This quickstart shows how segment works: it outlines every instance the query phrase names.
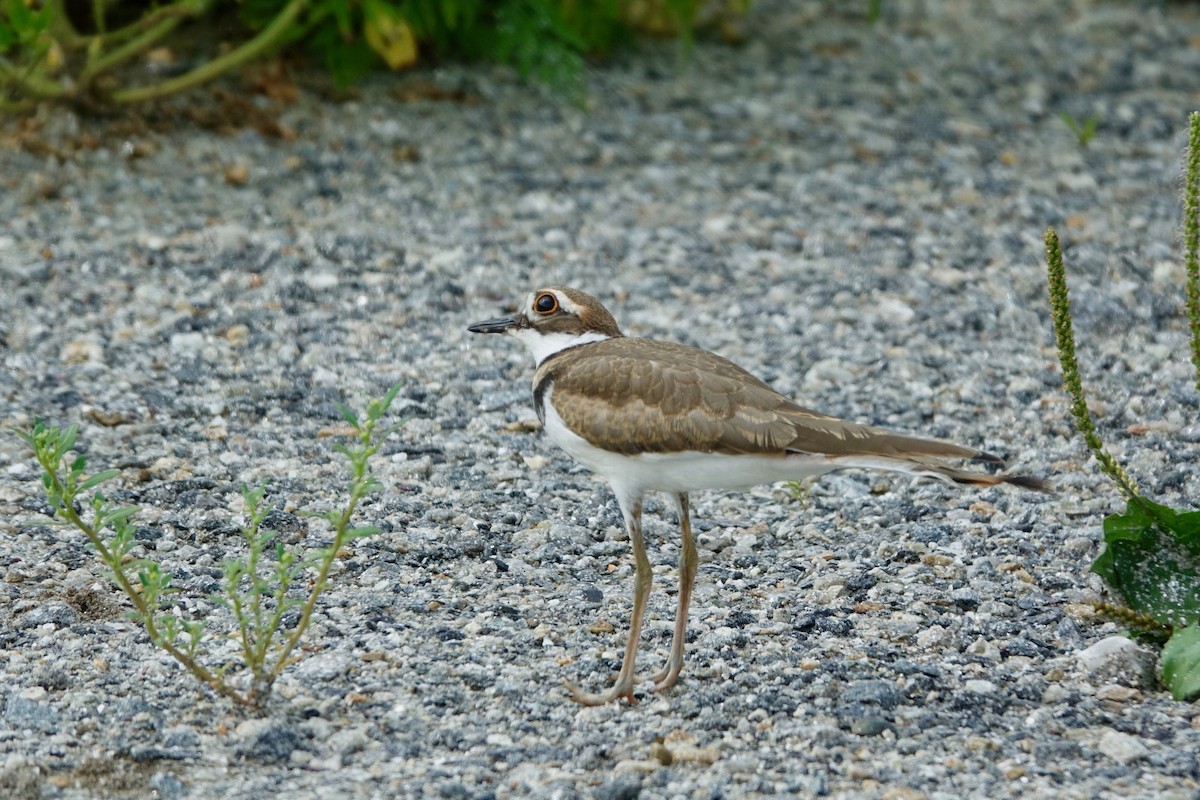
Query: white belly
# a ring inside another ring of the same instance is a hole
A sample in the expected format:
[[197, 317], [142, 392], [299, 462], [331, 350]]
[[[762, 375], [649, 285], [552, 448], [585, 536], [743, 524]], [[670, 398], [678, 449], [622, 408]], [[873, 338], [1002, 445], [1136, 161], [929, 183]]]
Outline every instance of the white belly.
[[824, 458], [799, 455], [780, 457], [720, 454], [695, 451], [625, 455], [599, 449], [568, 429], [554, 409], [550, 389], [545, 398], [544, 413], [544, 427], [549, 438], [565, 451], [616, 486], [636, 492], [657, 491], [677, 493], [703, 489], [743, 489], [758, 485], [789, 480], [798, 480], [832, 471], [839, 466]]

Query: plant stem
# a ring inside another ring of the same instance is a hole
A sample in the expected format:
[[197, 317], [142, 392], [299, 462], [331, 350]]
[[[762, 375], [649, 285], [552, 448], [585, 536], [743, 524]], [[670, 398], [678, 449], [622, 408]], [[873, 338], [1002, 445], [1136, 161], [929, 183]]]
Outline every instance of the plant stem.
[[1140, 493], [1121, 465], [1106, 449], [1096, 430], [1095, 423], [1087, 406], [1078, 367], [1068, 291], [1061, 249], [1057, 234], [1051, 226], [1044, 235], [1048, 280], [1049, 297], [1064, 388], [1071, 398], [1071, 414], [1090, 451], [1102, 470], [1118, 487], [1127, 500], [1140, 499]]
[[183, 19], [203, 16], [211, 8], [212, 0], [181, 0], [174, 3], [156, 8], [124, 27], [108, 32], [102, 37], [98, 37], [104, 46], [115, 46], [136, 37], [144, 31], [156, 26], [162, 21], [169, 18]]
[[278, 652], [277, 659], [268, 676], [268, 687], [274, 682], [290, 662], [290, 655], [301, 639], [309, 623], [317, 602], [325, 588], [329, 573], [340, 549], [345, 543], [345, 534], [358, 503], [362, 497], [359, 470], [365, 471], [365, 458], [361, 464], [357, 463], [353, 466], [356, 473], [351, 495], [335, 529], [333, 542], [321, 562], [308, 597], [302, 608], [299, 621]]
[[1192, 112], [1189, 117], [1188, 148], [1185, 171], [1183, 226], [1185, 251], [1186, 289], [1186, 302], [1191, 338], [1191, 358], [1196, 374], [1196, 388], [1200, 393], [1200, 112]]
[[179, 77], [149, 86], [118, 90], [110, 96], [112, 102], [121, 104], [141, 102], [156, 99], [200, 85], [263, 54], [283, 42], [290, 32], [296, 20], [309, 4], [310, 0], [291, 0], [285, 8], [256, 36], [239, 47]]
[[82, 36], [74, 27], [66, 10], [65, 0], [47, 0], [47, 4], [52, 8], [50, 15], [50, 32], [54, 39], [66, 50], [78, 50], [87, 46], [93, 37]]
[[103, 37], [106, 32], [106, 23], [105, 4], [104, 0], [92, 0], [92, 10], [93, 22], [98, 36]]
[[189, 655], [163, 636], [155, 621], [155, 610], [150, 607], [129, 578], [119, 557], [106, 546], [99, 530], [84, 521], [74, 507], [74, 491], [64, 486], [58, 472], [59, 464], [52, 462], [44, 452], [36, 452], [36, 458], [50, 480], [50, 489], [63, 500], [56, 511], [86, 536], [113, 573], [113, 577], [118, 586], [129, 598], [151, 641], [164, 649], [200, 681], [219, 693], [242, 705], [250, 705], [248, 699], [193, 659]]
[[52, 100], [62, 98], [67, 92], [66, 88], [55, 81], [43, 78], [33, 73], [32, 69], [34, 65], [22, 72], [11, 65], [6, 59], [0, 58], [0, 84], [6, 83], [15, 87], [34, 100]]
[[184, 18], [176, 16], [165, 19], [135, 38], [131, 39], [123, 45], [88, 64], [81, 72], [79, 82], [80, 88], [87, 88], [98, 75], [112, 69], [121, 63], [141, 54], [174, 30]]

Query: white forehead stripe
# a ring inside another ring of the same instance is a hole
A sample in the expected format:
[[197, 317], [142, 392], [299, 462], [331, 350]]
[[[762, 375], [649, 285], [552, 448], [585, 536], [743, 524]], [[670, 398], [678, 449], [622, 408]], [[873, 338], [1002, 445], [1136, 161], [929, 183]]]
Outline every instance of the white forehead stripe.
[[569, 298], [566, 294], [556, 290], [550, 290], [558, 300], [560, 307], [567, 312], [579, 316], [583, 314], [583, 309]]

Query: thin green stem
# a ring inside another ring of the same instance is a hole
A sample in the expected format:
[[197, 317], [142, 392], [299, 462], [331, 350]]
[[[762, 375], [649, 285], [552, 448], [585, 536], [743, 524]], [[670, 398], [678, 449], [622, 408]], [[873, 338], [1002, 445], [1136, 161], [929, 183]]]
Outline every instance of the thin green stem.
[[108, 32], [103, 37], [97, 37], [103, 46], [111, 47], [139, 36], [145, 31], [156, 26], [165, 19], [175, 18], [180, 20], [203, 16], [212, 5], [213, 0], [181, 0], [174, 3], [157, 8], [125, 26]]
[[66, 50], [78, 50], [87, 46], [91, 38], [80, 34], [74, 27], [66, 10], [65, 0], [47, 0], [47, 4], [51, 7], [50, 18], [50, 32], [53, 38]]
[[1200, 112], [1192, 112], [1189, 117], [1188, 149], [1185, 171], [1183, 226], [1185, 251], [1186, 289], [1186, 302], [1191, 338], [1191, 358], [1196, 374], [1196, 388], [1200, 393]]
[[378, 444], [372, 444], [375, 420], [366, 420], [359, 431], [359, 437], [365, 448], [352, 455], [352, 479], [350, 496], [335, 525], [333, 542], [321, 561], [309, 595], [302, 607], [299, 621], [279, 651], [278, 658], [269, 676], [269, 681], [273, 682], [290, 662], [290, 656], [306, 630], [317, 602], [325, 587], [330, 570], [341, 548], [345, 545], [350, 524], [359, 501], [369, 492], [368, 460], [378, 449]]
[[240, 641], [243, 660], [251, 671], [255, 671], [254, 662], [254, 654], [252, 638], [249, 628], [249, 619], [242, 604], [239, 589], [239, 584], [242, 576], [240, 570], [227, 580], [226, 592], [229, 599], [231, 609], [238, 624]]
[[93, 22], [98, 36], [103, 37], [107, 30], [106, 21], [105, 4], [104, 0], [92, 0], [92, 10]]
[[113, 102], [121, 104], [141, 102], [156, 99], [192, 88], [211, 80], [260, 56], [282, 43], [290, 32], [296, 20], [309, 4], [310, 0], [291, 0], [272, 22], [256, 36], [239, 47], [177, 78], [149, 86], [120, 90], [113, 93], [110, 98]]
[[1059, 239], [1053, 228], [1047, 228], [1044, 239], [1047, 262], [1049, 297], [1064, 387], [1071, 398], [1071, 412], [1077, 428], [1083, 436], [1087, 446], [1103, 472], [1113, 480], [1127, 500], [1139, 499], [1140, 493], [1121, 465], [1106, 449], [1097, 432], [1094, 421], [1087, 406], [1078, 367], [1067, 283]]
[[37, 103], [31, 100], [24, 100], [12, 101], [0, 99], [0, 113], [21, 113], [32, 109]]
[[28, 69], [22, 71], [14, 67], [6, 59], [0, 58], [0, 84], [8, 84], [16, 88], [27, 96], [35, 100], [52, 100], [59, 99], [66, 95], [67, 91], [64, 86], [52, 80], [43, 78], [34, 72], [34, 64]]
[[303, 636], [309, 624], [318, 599], [325, 590], [329, 573], [340, 549], [345, 544], [344, 533], [361, 496], [353, 492], [335, 530], [334, 540], [327, 553], [321, 561], [311, 590], [302, 608], [299, 621], [280, 649], [275, 663], [268, 676], [269, 684], [274, 682], [290, 662], [291, 654]]
[[78, 85], [85, 88], [91, 85], [97, 76], [114, 68], [125, 61], [136, 57], [152, 47], [157, 42], [172, 32], [182, 22], [182, 17], [169, 17], [112, 51], [91, 61], [81, 72]]

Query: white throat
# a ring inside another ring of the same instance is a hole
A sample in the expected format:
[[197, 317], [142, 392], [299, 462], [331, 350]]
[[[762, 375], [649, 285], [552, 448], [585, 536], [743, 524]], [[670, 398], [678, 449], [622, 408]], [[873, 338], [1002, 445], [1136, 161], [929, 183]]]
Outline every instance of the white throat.
[[538, 367], [547, 358], [565, 349], [588, 343], [602, 341], [611, 337], [607, 334], [596, 331], [588, 331], [577, 334], [571, 334], [559, 332], [543, 333], [531, 328], [515, 328], [510, 333], [523, 343], [531, 352]]

